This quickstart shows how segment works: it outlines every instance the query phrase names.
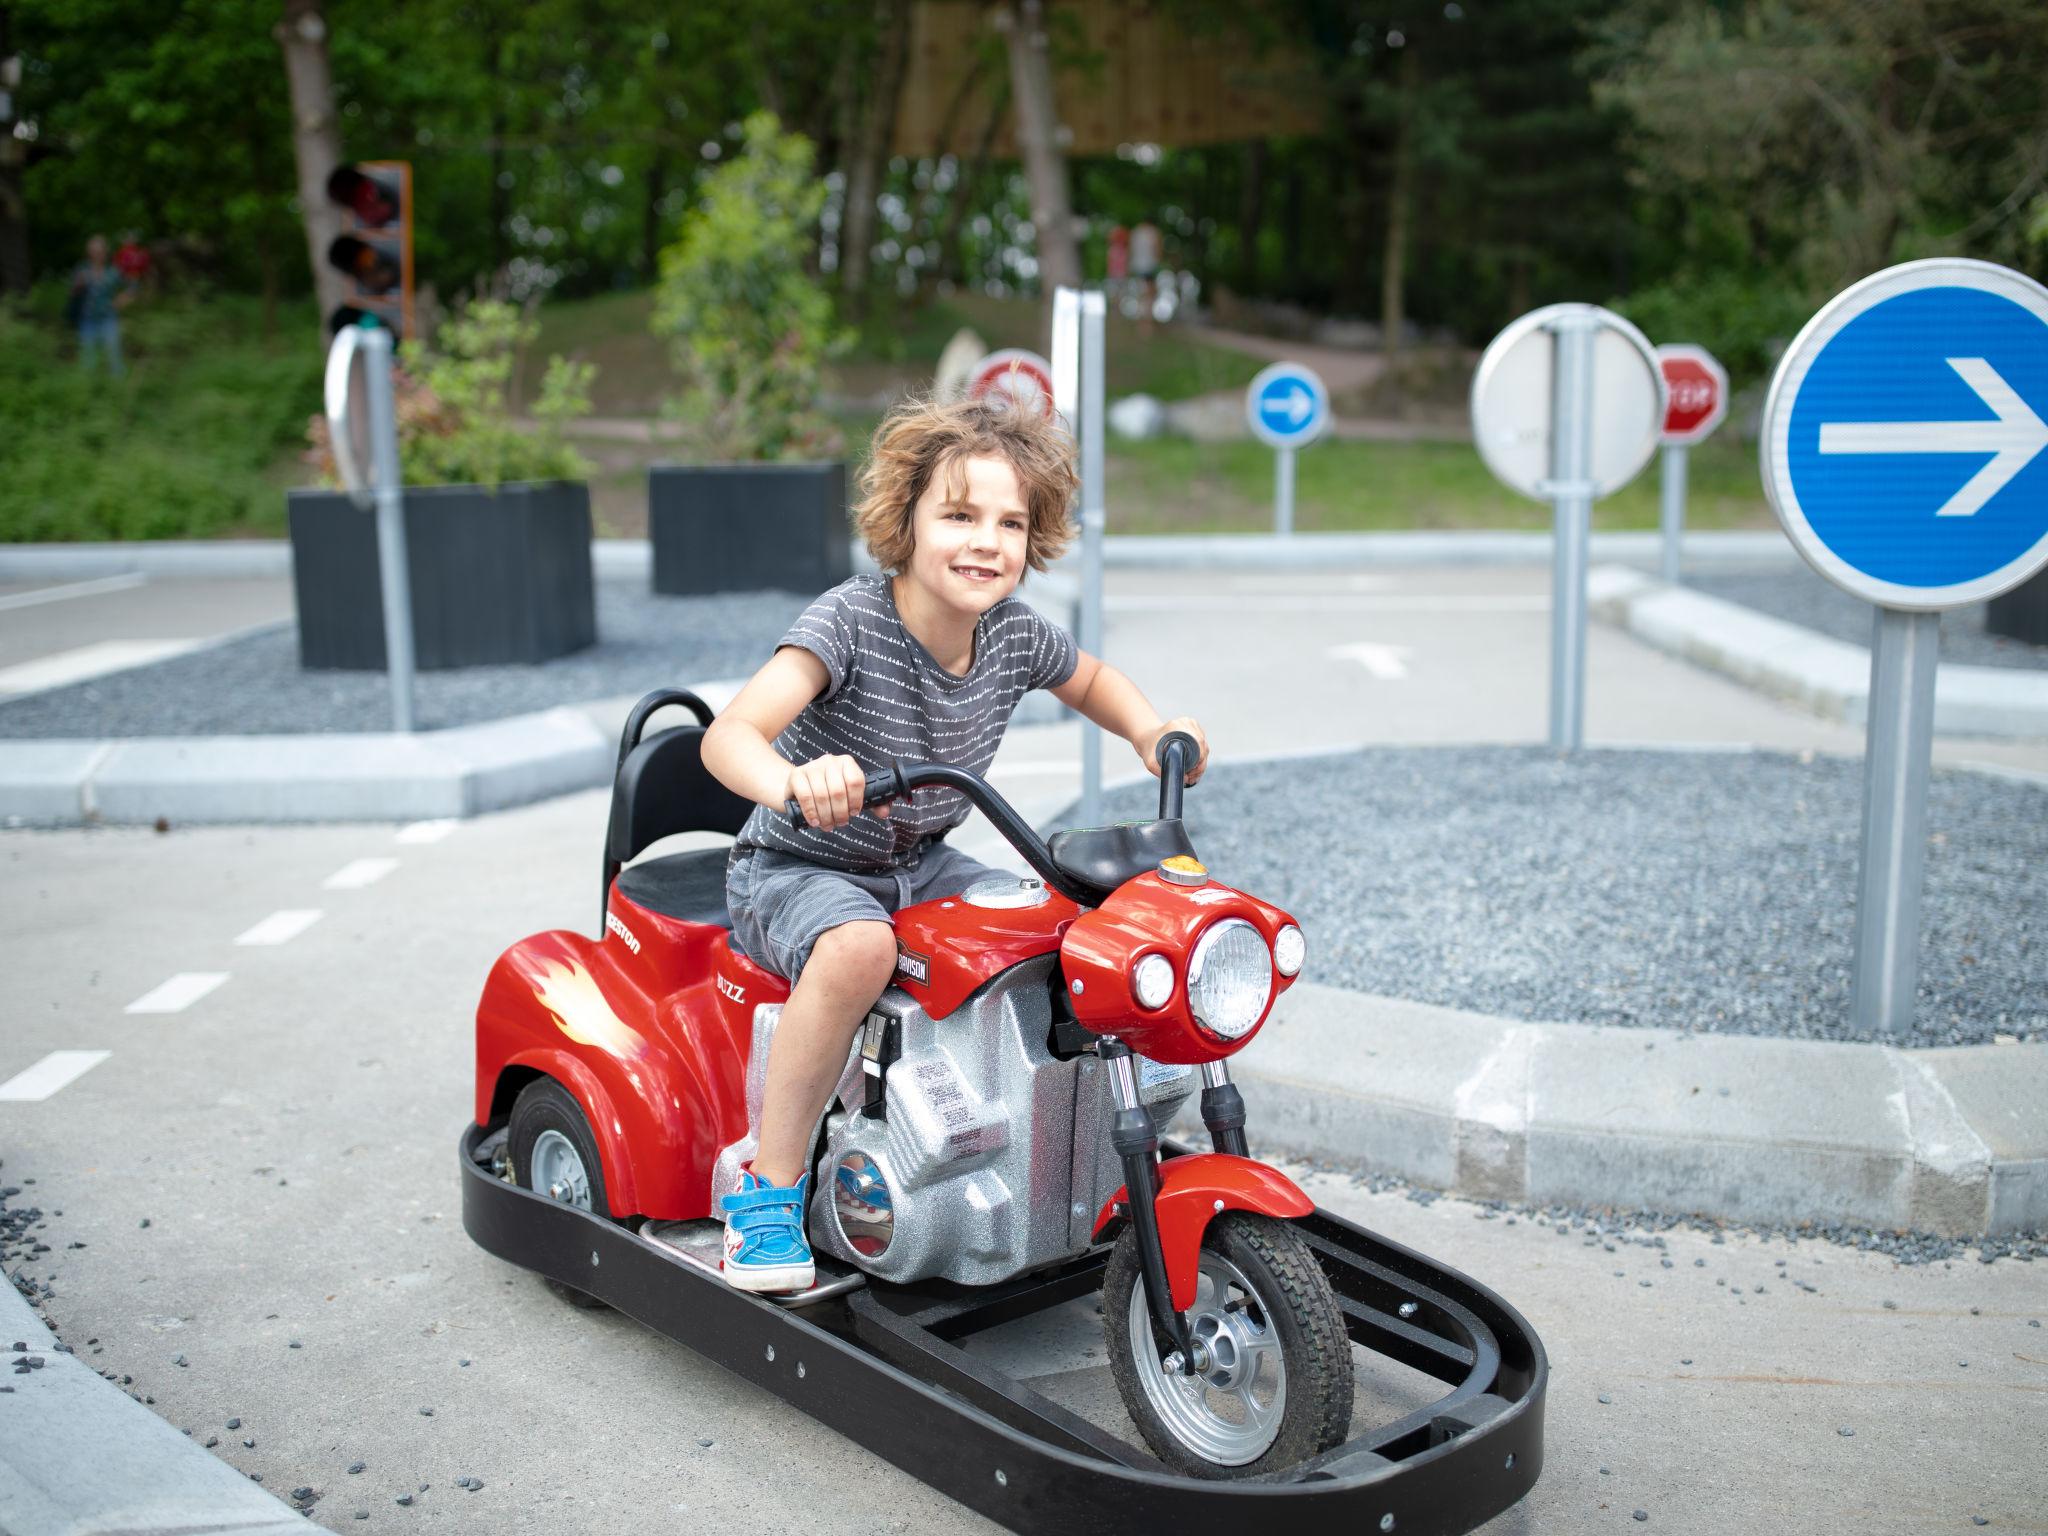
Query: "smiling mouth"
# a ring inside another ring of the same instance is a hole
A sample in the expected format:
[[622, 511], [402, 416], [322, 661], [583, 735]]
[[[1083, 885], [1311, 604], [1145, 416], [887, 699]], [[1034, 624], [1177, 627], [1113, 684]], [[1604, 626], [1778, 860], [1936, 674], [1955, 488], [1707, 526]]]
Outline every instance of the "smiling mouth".
[[955, 572], [971, 579], [995, 579], [998, 573], [989, 568], [966, 566], [957, 566], [953, 568]]

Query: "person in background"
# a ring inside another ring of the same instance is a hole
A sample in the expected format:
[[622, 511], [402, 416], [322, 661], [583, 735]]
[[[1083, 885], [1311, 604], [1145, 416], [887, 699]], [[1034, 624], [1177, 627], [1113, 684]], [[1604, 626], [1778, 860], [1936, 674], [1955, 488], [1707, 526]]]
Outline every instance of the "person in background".
[[123, 372], [118, 313], [129, 301], [133, 292], [130, 280], [108, 260], [108, 244], [102, 235], [93, 235], [86, 244], [86, 260], [75, 269], [71, 284], [71, 298], [76, 310], [81, 366], [91, 369], [96, 353], [104, 352], [110, 377], [119, 377]]

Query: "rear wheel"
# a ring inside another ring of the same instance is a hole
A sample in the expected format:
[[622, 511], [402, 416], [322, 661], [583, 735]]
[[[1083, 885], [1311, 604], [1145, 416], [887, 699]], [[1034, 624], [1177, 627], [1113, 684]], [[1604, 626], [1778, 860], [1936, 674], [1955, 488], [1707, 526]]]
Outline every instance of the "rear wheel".
[[1349, 1429], [1353, 1384], [1349, 1341], [1329, 1283], [1302, 1238], [1285, 1222], [1244, 1212], [1228, 1212], [1211, 1222], [1200, 1247], [1198, 1291], [1188, 1317], [1199, 1368], [1186, 1375], [1169, 1336], [1156, 1327], [1146, 1298], [1134, 1229], [1125, 1228], [1106, 1269], [1103, 1307], [1110, 1365], [1125, 1407], [1154, 1452], [1169, 1465], [1189, 1475], [1218, 1479], [1256, 1477], [1276, 1471], [1342, 1443]]
[[[601, 1162], [586, 1120], [574, 1097], [554, 1079], [540, 1077], [521, 1091], [512, 1110], [508, 1137], [516, 1183], [532, 1191], [609, 1219]], [[587, 1309], [602, 1309], [606, 1304], [595, 1297], [551, 1278], [545, 1280], [550, 1289], [573, 1305]]]

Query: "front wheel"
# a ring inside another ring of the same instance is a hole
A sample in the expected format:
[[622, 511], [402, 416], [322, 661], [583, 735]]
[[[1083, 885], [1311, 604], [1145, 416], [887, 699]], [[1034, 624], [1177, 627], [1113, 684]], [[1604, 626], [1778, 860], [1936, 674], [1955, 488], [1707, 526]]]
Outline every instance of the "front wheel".
[[[601, 1162], [586, 1120], [575, 1098], [557, 1081], [543, 1076], [528, 1084], [518, 1096], [510, 1117], [508, 1140], [516, 1182], [530, 1190], [597, 1215], [609, 1217]], [[544, 1277], [548, 1288], [577, 1308], [601, 1310], [608, 1304], [591, 1295], [552, 1278]]]
[[1188, 1475], [1218, 1479], [1258, 1477], [1342, 1444], [1348, 1432], [1354, 1385], [1349, 1343], [1335, 1295], [1308, 1247], [1289, 1224], [1249, 1213], [1231, 1211], [1212, 1220], [1201, 1242], [1197, 1295], [1188, 1316], [1200, 1368], [1184, 1375], [1169, 1336], [1155, 1326], [1145, 1294], [1135, 1229], [1127, 1227], [1112, 1253], [1105, 1277], [1103, 1311], [1111, 1369], [1125, 1407], [1156, 1455]]

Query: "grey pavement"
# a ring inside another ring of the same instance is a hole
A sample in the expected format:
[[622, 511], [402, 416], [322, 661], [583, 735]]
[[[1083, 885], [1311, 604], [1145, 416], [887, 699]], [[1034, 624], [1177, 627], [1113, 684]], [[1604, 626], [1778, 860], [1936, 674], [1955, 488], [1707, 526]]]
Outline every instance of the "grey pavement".
[[[471, 1010], [488, 964], [513, 937], [548, 926], [593, 927], [604, 795], [584, 793], [450, 825], [77, 830], [0, 835], [11, 912], [0, 955], [14, 979], [0, 1072], [70, 1049], [111, 1054], [49, 1098], [0, 1104], [0, 1152], [10, 1184], [33, 1176], [52, 1252], [26, 1264], [61, 1335], [97, 1367], [129, 1375], [169, 1429], [220, 1438], [210, 1457], [277, 1490], [314, 1489], [314, 1523], [345, 1532], [415, 1521], [497, 1532], [700, 1531], [709, 1516], [763, 1530], [815, 1529], [821, 1508], [843, 1532], [937, 1533], [990, 1527], [777, 1401], [616, 1315], [576, 1313], [462, 1234], [454, 1142], [471, 1110]], [[1353, 1185], [1382, 1167], [1377, 1145], [1297, 1169], [1319, 1202], [1475, 1275], [1531, 1317], [1553, 1359], [1546, 1472], [1532, 1495], [1490, 1531], [1580, 1533], [1648, 1511], [1656, 1528], [1719, 1533], [1765, 1522], [1824, 1534], [1966, 1529], [1972, 1513], [2018, 1530], [2042, 1508], [2048, 1375], [2048, 1292], [2034, 1263], [1909, 1264], [1837, 1244], [1519, 1211]], [[988, 1339], [989, 1353], [1121, 1433], [1093, 1310], [1084, 1302]], [[1382, 1050], [1352, 1083], [1395, 1085], [1387, 1053], [1404, 1038], [1403, 1091], [1436, 1072], [1451, 1102], [1486, 1053], [1461, 1022], [1422, 1012], [1404, 1022], [1369, 1013], [1355, 1026]], [[1260, 1056], [1245, 1065], [1255, 1153], [1286, 1145], [1290, 1124]], [[224, 978], [178, 1012], [126, 1012], [177, 973]], [[997, 782], [1035, 809], [1041, 742], [1010, 745]], [[1368, 1380], [1366, 1408], [1391, 1417], [1411, 1402], [1416, 1383], [1395, 1371]], [[277, 911], [322, 913], [287, 943], [235, 942]], [[1497, 1073], [1463, 1098], [1468, 1121], [1513, 1096]], [[1273, 1043], [1314, 1024], [1293, 1011], [1274, 1025]], [[1640, 1052], [1641, 1034], [1612, 1030], [1607, 1040]]]

